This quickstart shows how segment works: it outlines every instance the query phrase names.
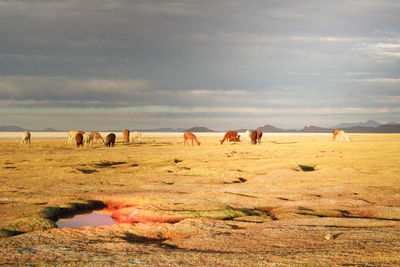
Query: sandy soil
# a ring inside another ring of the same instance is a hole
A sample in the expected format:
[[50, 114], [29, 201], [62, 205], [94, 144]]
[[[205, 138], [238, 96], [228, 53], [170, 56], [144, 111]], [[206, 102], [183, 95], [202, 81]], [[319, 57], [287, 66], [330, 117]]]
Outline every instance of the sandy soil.
[[[184, 147], [182, 137], [146, 137], [141, 143], [127, 144], [120, 142], [113, 148], [106, 148], [100, 144], [80, 149], [67, 145], [66, 140], [48, 139], [34, 139], [30, 146], [21, 146], [14, 140], [0, 140], [0, 218], [1, 237], [0, 242], [0, 265], [74, 265], [201, 266], [286, 266], [379, 265], [392, 266], [400, 264], [400, 134], [381, 134], [377, 135], [350, 135], [352, 143], [334, 143], [328, 135], [301, 136], [265, 136], [261, 145], [244, 143], [219, 145], [219, 137], [211, 136], [200, 137], [201, 146]], [[59, 218], [92, 209], [100, 202], [115, 208], [126, 218], [143, 219], [153, 222], [70, 229], [57, 229], [54, 222]], [[165, 219], [178, 218], [176, 223], [159, 223]]]

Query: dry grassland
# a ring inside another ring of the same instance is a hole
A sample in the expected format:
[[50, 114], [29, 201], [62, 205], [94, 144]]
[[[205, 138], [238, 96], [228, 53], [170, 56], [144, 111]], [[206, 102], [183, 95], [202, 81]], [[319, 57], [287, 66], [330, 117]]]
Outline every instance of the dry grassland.
[[[142, 143], [122, 144], [121, 140], [111, 149], [99, 144], [85, 148], [78, 148], [68, 145], [66, 140], [46, 139], [33, 139], [31, 146], [20, 146], [17, 140], [0, 140], [0, 230], [0, 264], [97, 265], [109, 265], [113, 264], [147, 266], [155, 265], [213, 266], [304, 265], [313, 266], [336, 265], [400, 265], [400, 134], [372, 134], [368, 135], [350, 135], [352, 143], [333, 142], [330, 136], [264, 136], [261, 146], [244, 143], [220, 145], [217, 137], [200, 137], [201, 146], [183, 147], [183, 137], [145, 138]], [[55, 228], [54, 219], [92, 205], [90, 200], [122, 205], [133, 205], [150, 216], [178, 217], [184, 219], [177, 223], [120, 224], [112, 226], [59, 229]]]

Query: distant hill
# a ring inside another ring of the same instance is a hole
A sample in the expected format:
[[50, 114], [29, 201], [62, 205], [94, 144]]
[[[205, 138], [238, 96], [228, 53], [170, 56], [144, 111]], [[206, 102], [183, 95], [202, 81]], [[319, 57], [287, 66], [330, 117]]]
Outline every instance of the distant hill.
[[[16, 126], [0, 126], [0, 131], [3, 132], [21, 132], [27, 130], [29, 129], [24, 129], [20, 127]], [[43, 130], [30, 130], [28, 131], [35, 132], [58, 132], [61, 130], [57, 130], [52, 128], [47, 128]]]
[[138, 129], [134, 131], [145, 132], [183, 132], [186, 130], [183, 128], [158, 128], [154, 129]]
[[[331, 133], [335, 129], [342, 129], [346, 132], [351, 133], [400, 133], [400, 124], [393, 122], [383, 125], [377, 122], [371, 120], [361, 124], [365, 125], [367, 124], [374, 125], [378, 125], [377, 127], [369, 126], [361, 126], [341, 127], [337, 127], [327, 128], [315, 126], [305, 126], [303, 129], [299, 130], [290, 129], [290, 130], [281, 129], [270, 125], [265, 125], [256, 129], [261, 130], [264, 132], [280, 132], [297, 133], [295, 132], [304, 133]], [[350, 125], [348, 124], [344, 123], [335, 126], [346, 125]]]
[[0, 126], [0, 131], [5, 132], [14, 132], [25, 131], [25, 129], [15, 126]]
[[60, 131], [53, 128], [47, 128], [42, 131], [47, 132], [57, 132]]
[[193, 127], [184, 131], [191, 132], [216, 132], [213, 130], [209, 129], [205, 127]]
[[334, 130], [330, 128], [324, 128], [316, 126], [306, 126], [302, 129], [298, 131], [300, 132], [309, 133], [330, 133]]
[[359, 126], [347, 128], [343, 128], [344, 131], [350, 133], [400, 133], [400, 125], [391, 125], [385, 124], [387, 125], [383, 125], [376, 127], [365, 127]]
[[292, 130], [287, 130], [281, 129], [271, 125], [265, 125], [261, 127], [256, 128], [258, 129], [256, 130], [260, 130], [264, 132], [288, 132]]
[[243, 128], [241, 129], [234, 130], [237, 131], [238, 133], [241, 132], [246, 132], [247, 130], [252, 131], [255, 129]]
[[395, 125], [389, 124], [385, 124], [387, 125], [382, 125], [376, 128], [378, 132], [387, 133], [400, 133], [400, 124]]
[[343, 123], [329, 127], [330, 128], [335, 129], [348, 128], [360, 126], [363, 127], [373, 127], [375, 128], [382, 125], [382, 124], [373, 120], [369, 120], [365, 122], [363, 122], [347, 123]]

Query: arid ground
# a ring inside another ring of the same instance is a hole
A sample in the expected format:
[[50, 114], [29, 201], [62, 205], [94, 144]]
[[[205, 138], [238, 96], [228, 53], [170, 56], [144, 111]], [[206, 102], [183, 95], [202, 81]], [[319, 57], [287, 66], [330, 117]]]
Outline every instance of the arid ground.
[[[0, 265], [83, 265], [94, 266], [117, 265], [158, 266], [322, 266], [343, 265], [392, 266], [400, 264], [400, 134], [381, 134], [361, 135], [353, 134], [349, 143], [332, 142], [331, 136], [264, 136], [261, 145], [252, 145], [246, 142], [220, 145], [218, 137], [199, 137], [201, 146], [183, 147], [183, 137], [144, 138], [140, 143], [123, 144], [119, 138], [115, 147], [106, 148], [101, 144], [78, 149], [64, 139], [33, 139], [31, 146], [20, 146], [18, 140], [4, 139], [0, 141]], [[123, 223], [109, 226], [57, 229], [55, 223], [58, 219], [96, 208], [102, 204], [114, 209], [121, 222], [143, 221], [145, 223]]]

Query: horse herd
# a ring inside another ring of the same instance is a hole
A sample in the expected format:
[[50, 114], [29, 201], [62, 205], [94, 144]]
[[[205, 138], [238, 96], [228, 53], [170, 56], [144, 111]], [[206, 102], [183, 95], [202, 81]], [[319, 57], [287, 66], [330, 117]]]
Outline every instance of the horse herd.
[[[68, 132], [68, 143], [70, 144], [75, 143], [77, 147], [91, 145], [94, 143], [104, 143], [105, 147], [110, 147], [115, 145], [116, 135], [113, 133], [107, 134], [105, 141], [101, 135], [97, 132], [86, 133], [81, 131], [72, 130]], [[248, 142], [254, 144], [261, 144], [261, 140], [263, 133], [261, 130], [255, 130], [251, 132], [248, 129], [245, 133], [245, 136]], [[123, 143], [131, 143], [141, 140], [141, 133], [136, 131], [132, 133], [127, 129], [124, 129], [122, 133], [123, 137]], [[227, 131], [222, 140], [220, 140], [221, 145], [225, 142], [241, 142], [240, 137], [237, 131]], [[333, 140], [338, 141], [342, 141], [349, 142], [350, 140], [346, 133], [340, 129], [335, 129], [333, 132]], [[184, 136], [184, 145], [189, 145], [190, 141], [192, 146], [196, 143], [197, 145], [201, 145], [197, 138], [193, 133], [189, 132], [185, 132], [183, 138]], [[31, 133], [28, 131], [24, 131], [22, 135], [21, 145], [30, 144], [31, 140]]]
[[[68, 144], [75, 142], [77, 147], [91, 145], [96, 142], [103, 142], [106, 147], [110, 147], [115, 145], [116, 135], [113, 133], [108, 134], [105, 139], [105, 140], [101, 137], [100, 133], [96, 132], [86, 133], [82, 131], [72, 130], [68, 132]], [[123, 137], [123, 143], [133, 143], [135, 140], [140, 141], [141, 139], [141, 133], [136, 131], [132, 133], [131, 138], [130, 137], [130, 130], [126, 129], [122, 131]]]

